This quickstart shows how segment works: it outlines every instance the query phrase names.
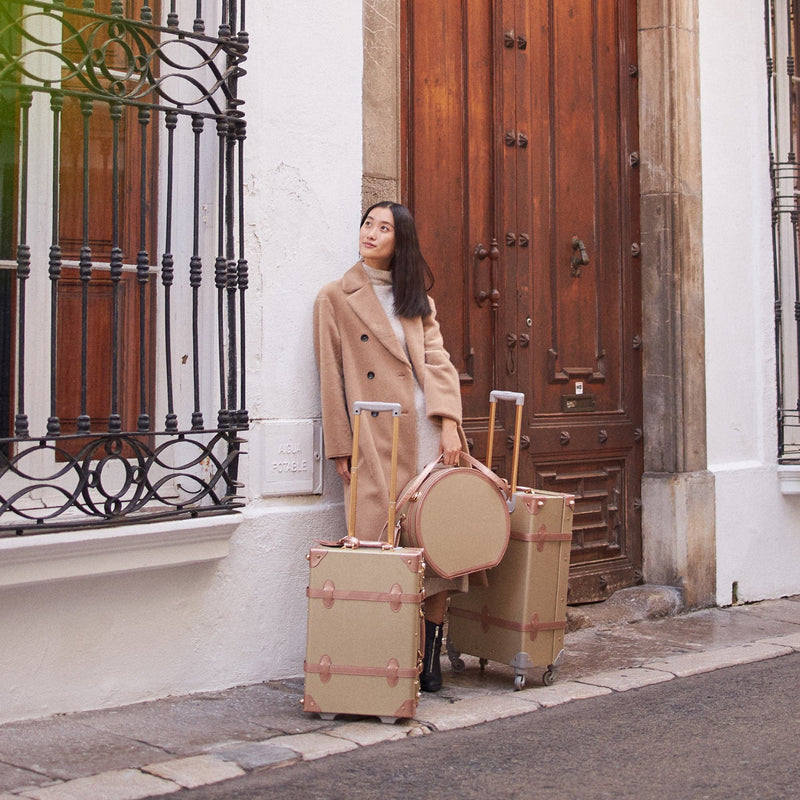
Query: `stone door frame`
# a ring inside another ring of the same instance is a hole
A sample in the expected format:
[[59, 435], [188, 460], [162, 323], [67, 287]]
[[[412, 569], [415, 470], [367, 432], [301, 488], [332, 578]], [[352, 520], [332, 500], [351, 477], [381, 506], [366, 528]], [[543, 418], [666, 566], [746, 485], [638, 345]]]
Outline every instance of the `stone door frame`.
[[[638, 0], [639, 145], [641, 160], [641, 254], [643, 309], [644, 476], [642, 482], [643, 575], [647, 583], [683, 586], [687, 607], [713, 606], [716, 599], [715, 494], [713, 474], [707, 471], [700, 102], [698, 0]], [[400, 90], [402, 49], [399, 0], [364, 0], [364, 124], [363, 205], [378, 199], [398, 199], [401, 194]]]

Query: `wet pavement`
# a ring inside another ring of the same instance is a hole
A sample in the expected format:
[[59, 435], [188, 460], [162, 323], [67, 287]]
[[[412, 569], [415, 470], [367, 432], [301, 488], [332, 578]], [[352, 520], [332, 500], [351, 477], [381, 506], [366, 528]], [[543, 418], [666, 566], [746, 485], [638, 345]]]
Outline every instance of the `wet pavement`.
[[301, 711], [303, 679], [289, 679], [114, 708], [0, 725], [0, 800], [132, 800], [163, 795], [185, 788], [219, 782], [256, 770], [272, 768], [394, 739], [420, 736], [509, 716], [535, 713], [537, 709], [634, 688], [800, 651], [800, 596], [746, 605], [681, 613], [674, 590], [663, 587], [642, 587], [616, 594], [614, 602], [569, 610], [571, 631], [566, 636], [564, 660], [553, 686], [544, 686], [532, 670], [522, 691], [514, 691], [514, 670], [506, 665], [491, 663], [481, 670], [477, 659], [464, 655], [465, 669], [454, 673], [448, 659], [443, 657], [444, 689], [435, 695], [422, 695], [415, 719], [386, 725], [374, 719], [339, 718], [329, 722]]

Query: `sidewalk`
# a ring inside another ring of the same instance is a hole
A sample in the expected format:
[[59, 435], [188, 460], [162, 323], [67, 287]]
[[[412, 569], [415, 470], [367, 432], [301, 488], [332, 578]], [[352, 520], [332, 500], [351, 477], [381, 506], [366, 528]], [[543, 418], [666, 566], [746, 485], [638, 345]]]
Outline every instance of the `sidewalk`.
[[481, 671], [475, 658], [465, 656], [466, 670], [453, 674], [448, 659], [443, 659], [445, 687], [439, 694], [421, 696], [417, 719], [385, 725], [373, 719], [324, 721], [301, 712], [302, 678], [278, 681], [98, 711], [62, 715], [42, 720], [0, 725], [0, 800], [135, 800], [234, 778], [253, 770], [268, 769], [398, 738], [425, 735], [525, 713], [579, 699], [626, 690], [731, 666], [800, 652], [800, 597], [653, 618], [676, 611], [674, 590], [644, 587], [619, 593], [612, 602], [571, 612], [571, 623], [595, 625], [566, 634], [566, 655], [554, 686], [542, 686], [539, 675], [531, 674], [523, 691], [514, 691], [513, 668], [493, 663]]

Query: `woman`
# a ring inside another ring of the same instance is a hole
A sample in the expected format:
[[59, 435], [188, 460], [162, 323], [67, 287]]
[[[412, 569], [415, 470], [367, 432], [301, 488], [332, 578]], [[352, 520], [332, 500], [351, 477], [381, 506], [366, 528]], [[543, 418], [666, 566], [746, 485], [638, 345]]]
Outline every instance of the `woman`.
[[[446, 465], [458, 464], [460, 451], [467, 449], [461, 423], [462, 411], [458, 373], [445, 350], [432, 299], [427, 294], [433, 279], [419, 246], [414, 220], [406, 206], [384, 201], [370, 207], [362, 217], [359, 239], [360, 261], [319, 293], [314, 308], [315, 349], [320, 375], [324, 443], [327, 457], [333, 460], [348, 492], [350, 478], [352, 435], [350, 412], [354, 401], [396, 402], [401, 404], [398, 488], [406, 484], [439, 454]], [[390, 477], [391, 421], [386, 414], [361, 427], [356, 525], [356, 537], [376, 540], [386, 523]], [[440, 656], [443, 624], [448, 593], [467, 590], [467, 576], [450, 581], [428, 571], [424, 578], [425, 654], [420, 683], [423, 691], [438, 691], [441, 687]]]

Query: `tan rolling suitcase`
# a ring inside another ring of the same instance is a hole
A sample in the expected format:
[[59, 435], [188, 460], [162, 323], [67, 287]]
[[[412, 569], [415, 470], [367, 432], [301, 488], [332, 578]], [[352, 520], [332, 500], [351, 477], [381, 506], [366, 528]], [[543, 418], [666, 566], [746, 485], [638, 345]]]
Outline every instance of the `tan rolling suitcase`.
[[378, 413], [390, 410], [394, 417], [388, 531], [394, 530], [398, 436], [400, 405], [388, 403], [355, 403], [348, 535], [337, 542], [327, 542], [311, 548], [309, 553], [308, 624], [305, 670], [304, 711], [329, 719], [338, 714], [376, 716], [386, 723], [415, 715], [419, 695], [420, 629], [424, 561], [422, 549], [395, 547], [393, 543], [379, 542], [380, 530], [375, 533], [376, 541], [359, 541], [354, 538], [358, 473], [358, 443], [362, 411]]
[[467, 594], [455, 595], [450, 601], [448, 632], [448, 655], [455, 670], [463, 669], [462, 653], [478, 656], [482, 667], [489, 661], [505, 663], [515, 668], [515, 689], [524, 687], [529, 670], [543, 666], [542, 682], [551, 685], [562, 662], [566, 619], [566, 604], [574, 503], [575, 496], [516, 486], [521, 426], [521, 414], [524, 395], [508, 392], [492, 392], [490, 396], [491, 407], [486, 463], [491, 463], [495, 412], [498, 399], [515, 400], [516, 408], [512, 485], [510, 542], [502, 561], [488, 573], [488, 587], [471, 587]]

